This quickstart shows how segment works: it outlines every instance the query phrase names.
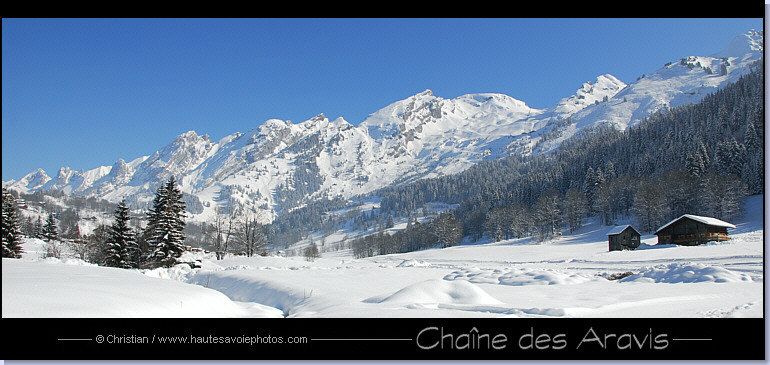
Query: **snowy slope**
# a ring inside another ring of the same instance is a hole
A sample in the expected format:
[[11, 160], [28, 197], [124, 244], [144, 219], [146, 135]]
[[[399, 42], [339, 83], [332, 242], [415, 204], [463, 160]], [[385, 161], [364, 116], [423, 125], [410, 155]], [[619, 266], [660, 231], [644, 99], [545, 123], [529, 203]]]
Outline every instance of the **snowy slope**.
[[167, 280], [151, 278], [136, 271], [92, 266], [67, 264], [55, 261], [26, 261], [3, 259], [2, 266], [2, 318], [19, 317], [58, 317], [204, 317], [281, 316], [281, 312], [270, 308], [257, 312], [231, 300], [221, 293], [204, 287]]
[[626, 84], [608, 73], [597, 77], [596, 81], [584, 83], [581, 88], [577, 90], [575, 94], [569, 97], [560, 100], [554, 110], [557, 115], [565, 117], [569, 116], [587, 107], [606, 100], [615, 96], [621, 90], [627, 86]]
[[63, 167], [53, 180], [41, 169], [16, 180], [2, 183], [19, 191], [58, 190], [71, 194], [102, 198], [115, 202], [125, 198], [137, 209], [148, 203], [161, 181], [173, 175], [179, 180], [194, 220], [209, 220], [217, 207], [230, 207], [258, 212], [265, 222], [279, 214], [315, 199], [339, 197], [348, 198], [368, 193], [387, 186], [460, 172], [480, 161], [512, 154], [535, 154], [550, 151], [575, 134], [598, 125], [609, 125], [623, 129], [635, 124], [648, 115], [662, 108], [696, 102], [748, 72], [750, 64], [762, 58], [763, 33], [751, 31], [735, 38], [723, 51], [711, 56], [691, 56], [669, 62], [663, 67], [627, 85], [610, 74], [599, 75], [594, 81], [584, 83], [573, 95], [564, 98], [551, 108], [537, 109], [507, 95], [490, 93], [470, 94], [448, 99], [437, 96], [428, 90], [391, 104], [373, 113], [356, 127], [342, 118], [331, 120], [321, 114], [300, 123], [275, 119], [269, 120], [246, 133], [237, 132], [216, 141], [192, 131], [183, 133], [168, 145], [149, 155], [127, 162], [120, 160], [113, 164], [82, 172]]
[[144, 274], [138, 270], [129, 270], [97, 266], [77, 258], [63, 245], [63, 259], [43, 258], [46, 243], [37, 239], [27, 239], [23, 244], [24, 253], [22, 259], [2, 259], [2, 318], [17, 317], [72, 317], [76, 318], [93, 317], [283, 317], [282, 311], [255, 303], [244, 303], [231, 300], [220, 292], [195, 285], [152, 277], [152, 273]]
[[[662, 67], [649, 74], [642, 75], [635, 81], [604, 101], [599, 101], [572, 114], [570, 123], [558, 127], [562, 132], [559, 138], [543, 143], [536, 152], [543, 152], [557, 147], [560, 142], [589, 127], [603, 124], [622, 129], [635, 125], [647, 116], [659, 110], [698, 102], [706, 96], [735, 81], [750, 71], [750, 66], [763, 57], [763, 32], [751, 30], [745, 34], [736, 36], [724, 50], [711, 56], [690, 56], [668, 62]], [[526, 142], [519, 142], [520, 145], [532, 145], [542, 137], [534, 137], [532, 141], [526, 136]]]

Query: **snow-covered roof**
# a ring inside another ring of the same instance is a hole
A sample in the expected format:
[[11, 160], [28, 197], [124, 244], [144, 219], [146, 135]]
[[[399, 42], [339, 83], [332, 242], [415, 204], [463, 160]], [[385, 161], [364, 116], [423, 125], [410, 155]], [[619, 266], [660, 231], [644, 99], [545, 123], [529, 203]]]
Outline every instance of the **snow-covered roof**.
[[673, 223], [683, 218], [688, 218], [708, 225], [720, 227], [731, 228], [736, 228], [736, 226], [732, 224], [715, 218], [688, 214], [685, 214], [667, 223], [656, 230], [656, 234]]
[[626, 229], [630, 227], [633, 229], [633, 227], [629, 225], [619, 225], [621, 226], [617, 226], [613, 227], [610, 231], [607, 232], [608, 237], [610, 235], [616, 235], [621, 233]]

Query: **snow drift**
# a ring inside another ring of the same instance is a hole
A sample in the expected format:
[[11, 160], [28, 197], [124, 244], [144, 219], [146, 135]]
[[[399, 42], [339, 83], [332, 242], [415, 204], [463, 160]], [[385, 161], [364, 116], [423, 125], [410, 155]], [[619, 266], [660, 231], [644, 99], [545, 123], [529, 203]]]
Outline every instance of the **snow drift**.
[[503, 303], [496, 299], [479, 287], [471, 283], [463, 281], [452, 282], [441, 280], [428, 280], [410, 285], [386, 297], [376, 297], [367, 299], [366, 302], [373, 303], [410, 304], [452, 304], [475, 305], [499, 305]]
[[753, 282], [752, 278], [748, 274], [739, 273], [720, 267], [694, 263], [672, 263], [667, 265], [663, 265], [647, 268], [637, 274], [629, 276], [618, 281], [621, 282], [636, 282], [659, 283], [685, 283], [708, 282], [722, 283], [731, 282]]
[[494, 269], [480, 269], [472, 268], [452, 272], [444, 277], [445, 280], [455, 280], [466, 281], [474, 283], [484, 283], [516, 286], [535, 285], [555, 285], [578, 284], [598, 280], [605, 280], [600, 277], [555, 270], [527, 269], [514, 269], [510, 270]]

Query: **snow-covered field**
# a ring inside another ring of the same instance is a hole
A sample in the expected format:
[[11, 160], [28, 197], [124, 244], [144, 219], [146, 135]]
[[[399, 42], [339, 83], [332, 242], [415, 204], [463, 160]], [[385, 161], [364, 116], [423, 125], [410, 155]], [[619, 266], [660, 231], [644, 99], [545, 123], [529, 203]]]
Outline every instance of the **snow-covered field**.
[[[373, 257], [356, 260], [338, 253], [309, 262], [300, 257], [231, 257], [218, 261], [207, 255], [185, 258], [202, 260], [203, 268], [191, 269], [186, 265], [146, 271], [113, 269], [89, 265], [77, 260], [41, 260], [33, 241], [28, 242], [29, 251], [22, 260], [3, 259], [3, 317], [169, 316], [408, 317], [494, 317], [498, 316], [593, 317], [762, 317], [763, 304], [763, 258], [762, 195], [747, 200], [745, 218], [735, 220], [737, 228], [731, 231], [732, 241], [693, 247], [657, 245], [655, 236], [642, 236], [642, 247], [634, 251], [607, 252], [606, 232], [610, 229], [592, 222], [575, 234], [541, 244], [525, 239]], [[619, 280], [609, 280], [611, 274], [633, 273]]]

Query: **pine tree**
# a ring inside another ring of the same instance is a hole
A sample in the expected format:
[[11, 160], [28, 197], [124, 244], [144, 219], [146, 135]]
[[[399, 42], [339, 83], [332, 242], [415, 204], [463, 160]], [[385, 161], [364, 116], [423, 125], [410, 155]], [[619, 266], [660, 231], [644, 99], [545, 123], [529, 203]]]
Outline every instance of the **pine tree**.
[[498, 207], [489, 211], [486, 216], [485, 224], [485, 232], [492, 238], [494, 242], [499, 242], [506, 238], [506, 231], [509, 226], [506, 219], [507, 214], [506, 209]]
[[583, 192], [576, 188], [568, 190], [565, 197], [565, 216], [570, 232], [574, 232], [582, 226], [586, 213], [586, 204]]
[[615, 187], [610, 183], [604, 183], [599, 185], [594, 194], [594, 203], [593, 205], [594, 211], [600, 215], [604, 224], [609, 226], [614, 224], [614, 212], [616, 203], [615, 198]]
[[641, 183], [634, 198], [634, 211], [643, 232], [650, 232], [654, 230], [662, 224], [668, 213], [665, 199], [664, 198], [664, 193], [659, 185], [653, 181]]
[[441, 244], [443, 248], [453, 246], [460, 242], [463, 235], [462, 226], [452, 213], [441, 213], [432, 223], [432, 228], [436, 238], [436, 243]]
[[22, 224], [21, 225], [21, 229], [22, 235], [26, 236], [27, 237], [34, 237], [35, 234], [34, 229], [34, 223], [31, 216], [26, 216], [23, 220]]
[[705, 144], [702, 140], [700, 140], [697, 147], [697, 150], [699, 154], [703, 161], [704, 169], [704, 171], [708, 169], [712, 163], [711, 154], [709, 154], [709, 151]]
[[562, 215], [559, 205], [559, 197], [557, 191], [551, 191], [544, 193], [539, 197], [534, 211], [535, 217], [535, 225], [538, 230], [538, 237], [540, 241], [544, 241], [550, 238], [560, 235], [562, 221], [561, 220]]
[[105, 246], [104, 258], [106, 266], [125, 268], [134, 268], [138, 267], [135, 258], [135, 253], [138, 249], [135, 239], [134, 234], [128, 225], [130, 219], [129, 214], [129, 210], [124, 200], [118, 204], [115, 212], [114, 221], [110, 229], [110, 234]]
[[49, 214], [47, 218], [41, 234], [42, 238], [47, 242], [51, 242], [58, 241], [59, 238], [57, 226], [53, 216], [53, 214]]
[[586, 172], [584, 181], [583, 190], [585, 196], [587, 200], [588, 207], [591, 207], [593, 204], [594, 193], [597, 176], [595, 170], [591, 167], [589, 167]]
[[13, 196], [6, 188], [2, 188], [2, 244], [3, 248], [2, 257], [9, 258], [20, 258], [23, 251], [21, 245], [21, 231], [19, 225], [18, 215], [15, 198]]
[[744, 144], [746, 149], [748, 153], [751, 153], [760, 150], [762, 147], [761, 141], [760, 141], [755, 128], [754, 123], [748, 121], [744, 135]]
[[693, 153], [688, 153], [686, 160], [686, 166], [688, 171], [692, 176], [696, 177], [700, 177], [705, 173], [706, 169], [705, 162], [702, 156], [698, 151]]
[[533, 223], [531, 210], [525, 206], [510, 206], [508, 210], [510, 217], [510, 224], [509, 229], [513, 237], [520, 238], [527, 236], [532, 231]]
[[721, 219], [731, 219], [737, 216], [741, 213], [743, 200], [746, 194], [746, 188], [744, 183], [737, 177], [733, 175], [718, 175], [714, 174], [708, 178], [703, 191], [704, 196], [702, 197], [704, 210], [703, 213]]
[[745, 147], [734, 139], [724, 142], [718, 145], [717, 150], [717, 167], [723, 174], [740, 175], [746, 158], [746, 151]]
[[59, 242], [59, 235], [56, 223], [54, 219], [53, 214], [49, 214], [46, 220], [45, 226], [43, 228], [42, 237], [47, 243], [45, 246], [45, 257], [61, 258], [61, 246]]
[[746, 182], [749, 193], [754, 194], [763, 192], [764, 184], [764, 179], [763, 152], [762, 145], [753, 123], [748, 122], [744, 138], [744, 143], [747, 155], [747, 159], [743, 167], [742, 174], [742, 180]]
[[42, 217], [38, 216], [36, 223], [34, 225], [32, 238], [36, 238], [41, 239], [43, 238], [43, 228]]
[[85, 236], [85, 242], [88, 247], [88, 251], [87, 256], [90, 262], [101, 263], [105, 263], [105, 256], [107, 242], [110, 236], [110, 227], [103, 224], [101, 224], [94, 229], [90, 235]]
[[168, 267], [173, 266], [184, 250], [183, 244], [184, 240], [185, 214], [185, 205], [182, 199], [182, 193], [176, 185], [173, 175], [164, 186], [159, 187], [153, 201], [153, 205], [148, 214], [147, 239], [152, 251], [149, 258], [154, 263]]

